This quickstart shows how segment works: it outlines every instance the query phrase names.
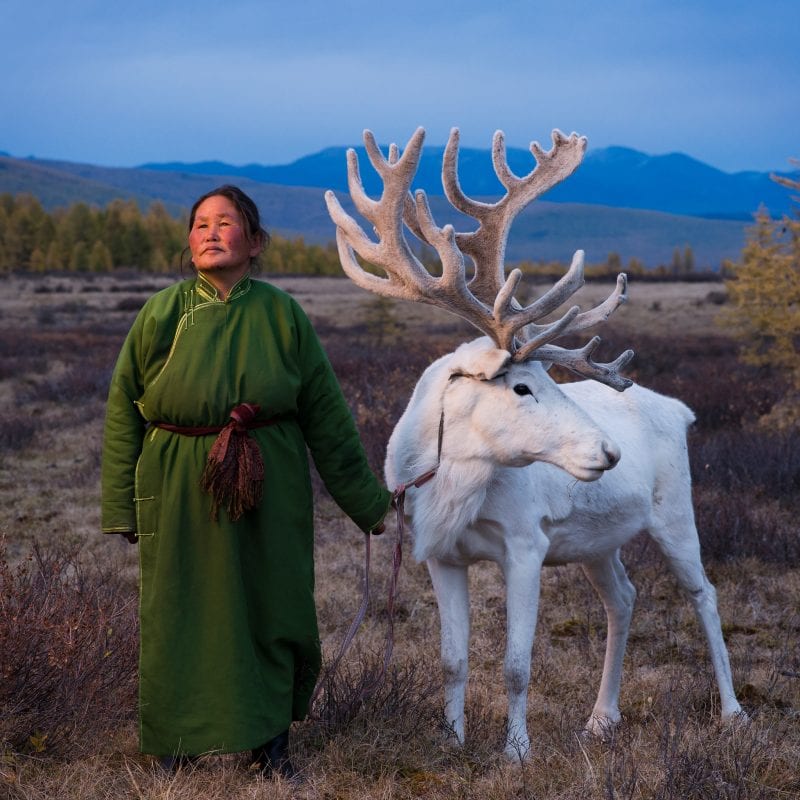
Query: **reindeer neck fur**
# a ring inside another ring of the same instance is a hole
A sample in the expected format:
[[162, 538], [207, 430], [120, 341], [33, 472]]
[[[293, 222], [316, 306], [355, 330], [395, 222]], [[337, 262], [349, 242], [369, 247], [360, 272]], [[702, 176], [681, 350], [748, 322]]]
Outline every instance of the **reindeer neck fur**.
[[455, 551], [458, 538], [476, 521], [484, 504], [496, 465], [483, 460], [457, 461], [445, 457], [441, 461], [434, 480], [419, 489], [413, 503], [414, 558], [420, 562], [432, 556], [444, 556]]
[[[414, 557], [419, 561], [452, 551], [456, 540], [477, 518], [485, 501], [493, 476], [499, 467], [489, 456], [474, 452], [465, 453], [461, 444], [464, 438], [459, 428], [461, 420], [447, 417], [445, 399], [450, 383], [456, 354], [449, 354], [436, 361], [425, 372], [417, 385], [407, 408], [394, 430], [387, 449], [386, 476], [390, 486], [409, 482], [436, 466], [436, 476], [421, 487], [410, 489], [406, 502], [407, 515], [411, 518], [414, 535]], [[444, 428], [439, 452], [440, 424]]]

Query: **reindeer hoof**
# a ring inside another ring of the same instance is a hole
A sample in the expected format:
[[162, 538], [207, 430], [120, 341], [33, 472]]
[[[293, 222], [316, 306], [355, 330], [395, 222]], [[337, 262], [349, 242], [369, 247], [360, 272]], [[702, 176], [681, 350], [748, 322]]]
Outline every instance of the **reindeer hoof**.
[[439, 738], [442, 746], [448, 749], [457, 750], [463, 748], [464, 744], [464, 737], [462, 732], [461, 736], [451, 725], [443, 725]]
[[722, 724], [733, 728], [746, 727], [752, 722], [751, 718], [744, 709], [739, 708], [738, 710], [731, 713], [725, 714], [721, 717]]
[[504, 750], [504, 756], [511, 764], [519, 764], [524, 763], [530, 759], [531, 753], [530, 743], [526, 736], [525, 740], [516, 739], [507, 741]]
[[584, 727], [583, 734], [586, 738], [591, 737], [599, 739], [602, 741], [608, 741], [612, 736], [616, 728], [620, 721], [620, 717], [614, 718], [604, 715], [592, 715]]

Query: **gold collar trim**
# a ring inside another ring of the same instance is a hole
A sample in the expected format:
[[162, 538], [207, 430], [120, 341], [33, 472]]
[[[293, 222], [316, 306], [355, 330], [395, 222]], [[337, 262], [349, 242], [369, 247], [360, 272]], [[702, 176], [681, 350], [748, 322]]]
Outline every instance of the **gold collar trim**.
[[252, 284], [250, 272], [243, 276], [231, 289], [224, 301], [220, 298], [218, 290], [202, 273], [198, 273], [196, 281], [196, 287], [197, 293], [205, 299], [210, 301], [229, 302], [234, 300], [248, 292]]

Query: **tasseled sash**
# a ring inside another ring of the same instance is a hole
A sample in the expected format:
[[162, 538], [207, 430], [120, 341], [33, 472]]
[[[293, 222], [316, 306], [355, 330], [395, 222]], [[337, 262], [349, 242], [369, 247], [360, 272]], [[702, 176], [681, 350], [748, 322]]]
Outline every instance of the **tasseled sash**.
[[209, 452], [206, 465], [200, 480], [200, 488], [212, 497], [211, 517], [216, 521], [220, 507], [224, 507], [230, 519], [235, 522], [246, 512], [258, 507], [262, 498], [264, 466], [258, 443], [248, 434], [251, 429], [272, 425], [281, 420], [277, 417], [266, 420], [255, 420], [260, 408], [259, 404], [243, 403], [231, 409], [229, 423], [223, 426], [185, 427], [162, 422], [152, 422], [153, 426], [183, 435], [196, 436], [218, 434]]

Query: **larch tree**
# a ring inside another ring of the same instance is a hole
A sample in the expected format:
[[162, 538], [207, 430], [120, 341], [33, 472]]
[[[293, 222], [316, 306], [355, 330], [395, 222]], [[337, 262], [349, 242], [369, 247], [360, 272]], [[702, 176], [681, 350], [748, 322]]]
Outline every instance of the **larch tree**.
[[111, 253], [109, 249], [102, 240], [98, 239], [94, 243], [88, 257], [88, 267], [90, 271], [97, 272], [105, 272], [110, 271], [113, 267], [113, 261]]
[[[732, 303], [722, 320], [734, 330], [742, 345], [741, 356], [746, 363], [769, 368], [785, 377], [789, 387], [785, 396], [761, 421], [779, 428], [800, 428], [800, 211], [774, 220], [763, 207], [756, 216], [756, 224], [750, 229], [740, 262], [730, 265], [731, 278], [725, 282]], [[771, 176], [778, 182], [790, 189], [800, 190], [800, 181], [780, 176]]]

